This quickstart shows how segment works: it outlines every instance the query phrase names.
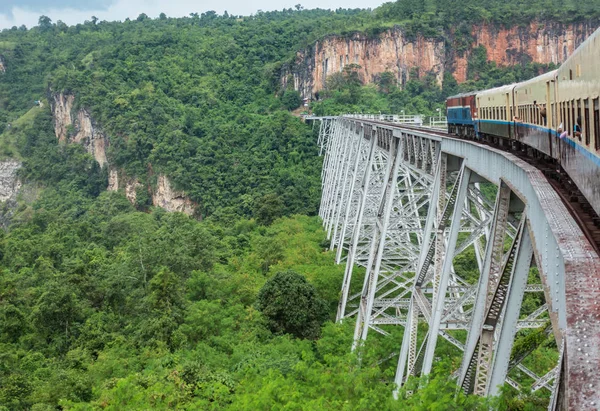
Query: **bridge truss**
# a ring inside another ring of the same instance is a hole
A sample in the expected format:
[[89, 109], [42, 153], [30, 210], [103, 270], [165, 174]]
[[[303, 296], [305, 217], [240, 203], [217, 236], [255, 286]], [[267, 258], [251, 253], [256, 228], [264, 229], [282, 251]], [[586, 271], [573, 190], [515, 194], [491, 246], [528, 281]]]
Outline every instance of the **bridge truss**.
[[[339, 322], [353, 317], [356, 323], [352, 349], [356, 349], [372, 332], [389, 335], [393, 327], [403, 327], [403, 336], [396, 353], [398, 360], [395, 382], [399, 388], [410, 376], [430, 374], [435, 358], [439, 340], [458, 349], [463, 364], [453, 373], [465, 393], [496, 396], [504, 383], [519, 387], [512, 375], [517, 372], [531, 382], [531, 390], [547, 389], [552, 393], [549, 409], [596, 409], [600, 403], [600, 380], [597, 374], [600, 356], [600, 259], [540, 171], [509, 153], [472, 142], [445, 137], [436, 133], [360, 119], [339, 117], [321, 119], [319, 141], [324, 158], [320, 215], [338, 262], [346, 264], [337, 316]], [[553, 335], [556, 346], [556, 364], [541, 372], [527, 367], [527, 357], [536, 347], [514, 348], [514, 339], [523, 337], [526, 329], [543, 336]]]

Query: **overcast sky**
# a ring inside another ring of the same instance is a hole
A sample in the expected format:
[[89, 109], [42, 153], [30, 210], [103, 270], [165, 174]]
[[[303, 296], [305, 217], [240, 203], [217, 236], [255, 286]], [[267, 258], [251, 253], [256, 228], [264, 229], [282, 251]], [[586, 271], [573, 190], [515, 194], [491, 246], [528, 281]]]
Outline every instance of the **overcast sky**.
[[61, 20], [70, 25], [81, 23], [93, 16], [97, 17], [101, 20], [111, 21], [137, 17], [140, 13], [145, 13], [151, 17], [157, 17], [162, 11], [170, 17], [177, 17], [186, 16], [193, 12], [201, 13], [212, 9], [221, 15], [226, 9], [229, 14], [242, 15], [254, 14], [259, 9], [264, 11], [279, 10], [286, 8], [292, 8], [299, 3], [306, 9], [312, 8], [335, 9], [340, 7], [347, 8], [374, 8], [385, 2], [381, 0], [221, 0], [217, 1], [201, 0], [0, 0], [0, 29], [24, 24], [29, 28], [36, 25], [40, 15], [49, 16], [54, 22]]

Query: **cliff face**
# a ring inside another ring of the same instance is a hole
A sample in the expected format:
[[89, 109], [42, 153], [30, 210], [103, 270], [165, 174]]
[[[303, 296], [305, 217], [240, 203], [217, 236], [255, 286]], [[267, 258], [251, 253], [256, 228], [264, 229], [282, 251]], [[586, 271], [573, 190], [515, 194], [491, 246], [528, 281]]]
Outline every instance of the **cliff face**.
[[184, 193], [173, 190], [167, 177], [159, 174], [156, 191], [152, 194], [152, 205], [161, 207], [168, 211], [173, 211], [182, 212], [189, 215], [194, 214], [195, 206], [191, 200], [186, 197]]
[[21, 167], [21, 163], [15, 160], [5, 160], [0, 162], [0, 202], [4, 202], [15, 199], [21, 185], [21, 183], [17, 177], [17, 170]]
[[17, 194], [21, 188], [21, 183], [17, 176], [17, 170], [21, 167], [21, 163], [15, 160], [9, 159], [7, 160], [0, 161], [0, 203], [3, 207], [0, 207], [0, 229], [2, 228], [6, 229], [9, 225], [18, 205], [16, 201]]
[[[597, 22], [586, 22], [574, 24], [546, 23], [533, 22], [526, 26], [504, 28], [485, 24], [472, 27], [471, 36], [474, 40], [469, 48], [462, 56], [455, 53], [453, 46], [448, 47], [442, 38], [431, 39], [420, 36], [409, 38], [397, 27], [386, 31], [375, 38], [369, 38], [363, 34], [357, 33], [348, 38], [336, 37], [328, 37], [318, 42], [310, 49], [299, 51], [293, 63], [282, 68], [281, 85], [286, 88], [289, 76], [293, 79], [293, 87], [301, 93], [303, 97], [312, 97], [313, 93], [324, 88], [326, 76], [340, 71], [348, 64], [356, 64], [360, 65], [359, 74], [365, 84], [375, 82], [380, 74], [386, 71], [392, 72], [400, 84], [404, 84], [409, 79], [413, 68], [420, 75], [431, 72], [435, 74], [440, 85], [445, 72], [450, 72], [460, 83], [467, 79], [467, 64], [469, 55], [472, 49], [479, 46], [486, 47], [488, 59], [502, 66], [518, 64], [528, 61], [546, 64], [563, 62], [597, 27]], [[452, 43], [454, 33], [448, 33], [444, 36]]]
[[[75, 96], [63, 93], [52, 96], [52, 109], [54, 120], [55, 135], [59, 141], [64, 142], [81, 144], [96, 160], [102, 166], [108, 166], [109, 176], [107, 190], [111, 191], [124, 190], [126, 196], [131, 203], [135, 205], [137, 198], [137, 189], [143, 186], [137, 178], [125, 176], [123, 172], [111, 166], [107, 159], [106, 150], [109, 145], [109, 139], [99, 126], [94, 122], [88, 111], [84, 109], [74, 110]], [[168, 211], [177, 211], [193, 216], [196, 205], [182, 192], [176, 191], [171, 188], [171, 183], [165, 175], [159, 175], [156, 190], [150, 188], [152, 204], [163, 208]], [[0, 200], [2, 194], [0, 190]]]
[[2, 74], [6, 72], [6, 64], [3, 56], [1, 54], [0, 57], [0, 74]]
[[107, 165], [106, 149], [108, 146], [108, 140], [102, 130], [94, 124], [89, 114], [85, 109], [81, 109], [74, 113], [73, 106], [75, 99], [73, 95], [55, 94], [52, 103], [55, 125], [55, 133], [60, 142], [78, 143], [82, 145], [95, 159], [102, 166]]

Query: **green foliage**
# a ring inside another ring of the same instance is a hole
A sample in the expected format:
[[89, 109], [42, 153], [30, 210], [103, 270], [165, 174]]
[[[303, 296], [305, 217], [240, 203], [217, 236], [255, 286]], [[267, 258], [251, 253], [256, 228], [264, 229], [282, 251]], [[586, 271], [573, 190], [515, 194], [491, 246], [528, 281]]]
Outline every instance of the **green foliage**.
[[278, 273], [266, 282], [259, 292], [257, 300], [257, 308], [265, 315], [269, 322], [269, 327], [273, 333], [288, 333], [300, 338], [317, 339], [320, 334], [320, 327], [327, 317], [326, 305], [324, 301], [318, 297], [314, 286], [307, 282], [303, 276], [293, 271], [287, 271]]
[[569, 22], [578, 21], [589, 18], [600, 18], [599, 9], [600, 3], [596, 0], [588, 2], [579, 1], [537, 0], [524, 2], [523, 0], [510, 0], [499, 2], [494, 0], [470, 1], [434, 1], [398, 0], [384, 4], [375, 11], [378, 17], [385, 20], [402, 21], [407, 27], [420, 32], [432, 31], [440, 27], [446, 28], [455, 27], [461, 28], [461, 24], [488, 22], [505, 25], [528, 24], [533, 19]]
[[281, 101], [284, 108], [288, 110], [293, 110], [299, 107], [302, 103], [302, 99], [299, 92], [293, 89], [288, 88], [284, 92]]

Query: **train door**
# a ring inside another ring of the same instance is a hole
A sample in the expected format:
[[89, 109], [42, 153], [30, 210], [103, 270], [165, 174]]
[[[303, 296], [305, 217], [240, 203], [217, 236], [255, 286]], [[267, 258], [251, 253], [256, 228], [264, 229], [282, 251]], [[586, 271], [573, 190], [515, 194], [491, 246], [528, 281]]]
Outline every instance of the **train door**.
[[471, 138], [475, 138], [476, 136], [476, 126], [478, 118], [477, 108], [475, 102], [475, 95], [471, 95], [468, 101], [470, 113], [469, 119], [473, 125], [473, 128], [469, 128], [469, 133]]
[[479, 130], [480, 120], [483, 112], [481, 106], [481, 101], [479, 97], [476, 97], [476, 102], [477, 118], [474, 118], [474, 124], [475, 138], [479, 137]]
[[509, 139], [513, 138], [512, 137], [511, 122], [512, 119], [509, 119], [511, 106], [510, 103], [510, 93], [506, 92], [508, 93], [505, 93], [505, 110], [507, 123], [507, 134]]
[[548, 129], [547, 134], [548, 141], [549, 147], [549, 153], [552, 158], [553, 156], [552, 138], [553, 122], [553, 104], [551, 96], [552, 96], [551, 89], [551, 84], [554, 81], [546, 81], [546, 94], [545, 109], [546, 115], [545, 119], [542, 115], [542, 120], [547, 128]]
[[[561, 132], [564, 130], [565, 124], [565, 120], [562, 108], [561, 109], [562, 104], [560, 101], [559, 91], [558, 74], [554, 76], [553, 85], [553, 89], [554, 109], [552, 113], [553, 117], [553, 122], [552, 129], [555, 130], [562, 124], [563, 130]], [[562, 160], [561, 140], [559, 136], [558, 138], [554, 139], [557, 143], [555, 152], [553, 157], [558, 160], [558, 163], [561, 164]]]

